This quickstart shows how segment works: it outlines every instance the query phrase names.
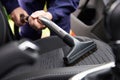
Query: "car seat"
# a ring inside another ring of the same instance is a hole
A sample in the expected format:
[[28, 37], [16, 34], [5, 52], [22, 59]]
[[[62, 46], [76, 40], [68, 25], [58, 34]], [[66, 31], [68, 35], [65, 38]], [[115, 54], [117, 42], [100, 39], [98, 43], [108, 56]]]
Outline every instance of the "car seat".
[[8, 22], [6, 12], [5, 14], [5, 9], [0, 2], [0, 25], [1, 23], [0, 29], [0, 33], [1, 31], [0, 36], [0, 46], [1, 46], [6, 43], [15, 39], [13, 34], [12, 33]]
[[[38, 40], [34, 42], [38, 47], [39, 45], [40, 50], [38, 59], [37, 59], [33, 65], [24, 64], [24, 65], [17, 66], [17, 67], [10, 70], [3, 76], [2, 76], [1, 80], [27, 80], [25, 79], [32, 80], [36, 79], [41, 80], [66, 80], [76, 74], [80, 72], [91, 68], [97, 66], [101, 65], [101, 64], [109, 62], [114, 61], [113, 56], [111, 50], [111, 48], [106, 44], [100, 41], [96, 40], [94, 40], [97, 44], [97, 51], [90, 55], [83, 58], [77, 63], [73, 65], [69, 66], [67, 66], [65, 65], [63, 60], [64, 54], [66, 54], [68, 50], [69, 52], [70, 47], [66, 45], [67, 46], [63, 46], [65, 45], [63, 41], [58, 37], [57, 36], [53, 36], [53, 37], [46, 38], [39, 40]], [[89, 38], [82, 37], [78, 37], [78, 39], [87, 40], [89, 40]], [[44, 44], [47, 43], [46, 45]], [[59, 41], [59, 45], [58, 43]], [[93, 66], [90, 66], [91, 65]]]

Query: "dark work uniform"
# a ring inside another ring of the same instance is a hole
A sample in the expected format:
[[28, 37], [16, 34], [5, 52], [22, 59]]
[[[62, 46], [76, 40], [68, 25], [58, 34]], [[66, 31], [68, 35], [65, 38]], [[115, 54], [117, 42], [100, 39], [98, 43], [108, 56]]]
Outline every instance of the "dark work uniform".
[[7, 10], [8, 14], [10, 14], [15, 8], [19, 7], [18, 1], [16, 0], [0, 0]]
[[[70, 13], [71, 13], [76, 10], [77, 7], [79, 3], [79, 0], [18, 0], [19, 2], [19, 4], [22, 8], [23, 8], [27, 11], [29, 15], [34, 12], [38, 10], [43, 10], [44, 8], [45, 3], [47, 3], [47, 7], [48, 11], [52, 14], [53, 18], [52, 20], [63, 29], [67, 32], [69, 33], [70, 29]], [[30, 24], [28, 24], [24, 25], [22, 28], [21, 26], [21, 30], [20, 35], [23, 37], [29, 38], [34, 40], [40, 38], [41, 32], [42, 31], [37, 31], [33, 29], [33, 28], [28, 25]], [[18, 6], [18, 4], [16, 4], [17, 0], [1, 0], [3, 1], [3, 4], [4, 2], [9, 13], [16, 7]], [[52, 33], [51, 31], [51, 35], [54, 35], [53, 31]], [[8, 1], [8, 3], [7, 3], [4, 1]]]

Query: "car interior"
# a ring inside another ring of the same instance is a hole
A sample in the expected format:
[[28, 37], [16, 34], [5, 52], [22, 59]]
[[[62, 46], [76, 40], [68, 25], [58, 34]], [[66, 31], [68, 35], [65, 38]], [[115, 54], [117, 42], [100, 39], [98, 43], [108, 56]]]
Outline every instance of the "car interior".
[[38, 19], [39, 20], [50, 29], [56, 33], [56, 36], [44, 37], [46, 38], [39, 39], [34, 41], [22, 38], [20, 38], [18, 30], [18, 28], [14, 28], [15, 34], [13, 34], [13, 33], [8, 22], [7, 14], [4, 10], [4, 6], [0, 3], [0, 22], [1, 26], [0, 33], [0, 80], [119, 80], [119, 68], [119, 60], [120, 58], [118, 53], [120, 52], [119, 50], [120, 46], [119, 37], [119, 5], [120, 5], [119, 1], [115, 0], [111, 0], [107, 1], [103, 0], [80, 0], [80, 2], [79, 6], [77, 10], [71, 14], [71, 29], [75, 34], [77, 36], [73, 36], [66, 32], [53, 22], [43, 17]]

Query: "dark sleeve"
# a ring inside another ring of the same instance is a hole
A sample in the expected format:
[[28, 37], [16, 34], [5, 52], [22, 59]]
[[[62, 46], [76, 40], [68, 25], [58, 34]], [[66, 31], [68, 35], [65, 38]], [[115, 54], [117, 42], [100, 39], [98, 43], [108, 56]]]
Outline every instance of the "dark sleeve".
[[71, 13], [76, 10], [79, 4], [79, 1], [81, 0], [48, 0], [48, 10], [53, 16], [53, 21], [55, 21], [61, 17], [65, 17], [63, 16], [68, 15]]
[[3, 5], [3, 7], [4, 5], [9, 15], [15, 8], [19, 7], [18, 0], [1, 0], [1, 2]]

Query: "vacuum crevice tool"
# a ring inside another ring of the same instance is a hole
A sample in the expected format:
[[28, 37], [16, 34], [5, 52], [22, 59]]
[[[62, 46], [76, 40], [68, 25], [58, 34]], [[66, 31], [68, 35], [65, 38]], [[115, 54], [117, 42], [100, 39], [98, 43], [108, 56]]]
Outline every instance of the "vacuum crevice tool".
[[66, 65], [70, 65], [74, 63], [84, 55], [89, 52], [94, 52], [92, 51], [96, 49], [96, 45], [94, 41], [93, 40], [87, 41], [80, 41], [66, 32], [53, 22], [50, 20], [44, 17], [40, 17], [42, 18], [39, 18], [40, 23], [41, 22], [46, 26], [57, 34], [67, 45], [71, 47], [71, 49], [67, 55], [64, 55], [64, 62]]

